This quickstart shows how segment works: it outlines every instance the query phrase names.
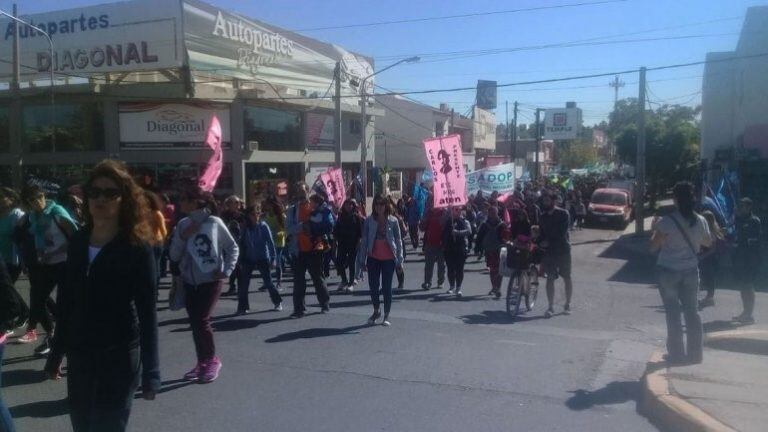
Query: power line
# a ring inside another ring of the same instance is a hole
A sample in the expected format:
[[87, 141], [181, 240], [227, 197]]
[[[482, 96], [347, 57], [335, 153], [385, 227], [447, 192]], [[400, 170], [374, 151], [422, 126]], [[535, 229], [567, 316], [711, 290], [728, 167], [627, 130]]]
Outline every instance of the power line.
[[540, 6], [527, 8], [504, 10], [481, 12], [452, 15], [425, 17], [406, 19], [363, 23], [320, 27], [299, 29], [292, 31], [301, 32], [308, 32], [326, 30], [343, 29], [367, 27], [398, 24], [402, 24], [466, 18], [495, 15], [510, 14], [516, 13], [558, 9], [571, 8], [626, 2], [628, 0], [604, 0], [600, 1], [575, 3], [547, 6]]

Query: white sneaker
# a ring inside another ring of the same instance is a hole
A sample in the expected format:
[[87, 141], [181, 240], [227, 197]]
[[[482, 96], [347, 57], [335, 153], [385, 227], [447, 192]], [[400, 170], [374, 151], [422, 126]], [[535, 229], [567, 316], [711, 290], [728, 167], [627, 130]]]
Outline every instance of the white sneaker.
[[276, 304], [273, 309], [275, 311], [282, 311], [283, 309], [282, 302], [277, 304]]
[[456, 290], [456, 294], [457, 298], [459, 298], [463, 297], [463, 294], [461, 288], [459, 288]]
[[451, 287], [447, 290], [447, 294], [452, 294], [454, 293], [454, 289], [455, 288]]

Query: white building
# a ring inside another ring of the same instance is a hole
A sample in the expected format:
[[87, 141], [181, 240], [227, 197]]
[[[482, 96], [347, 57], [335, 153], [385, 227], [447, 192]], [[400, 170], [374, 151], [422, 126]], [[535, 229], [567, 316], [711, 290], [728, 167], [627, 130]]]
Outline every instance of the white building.
[[753, 157], [768, 158], [768, 31], [768, 6], [748, 8], [736, 50], [729, 52], [715, 52], [707, 54], [702, 90], [701, 157], [711, 162], [733, 158], [734, 154]]

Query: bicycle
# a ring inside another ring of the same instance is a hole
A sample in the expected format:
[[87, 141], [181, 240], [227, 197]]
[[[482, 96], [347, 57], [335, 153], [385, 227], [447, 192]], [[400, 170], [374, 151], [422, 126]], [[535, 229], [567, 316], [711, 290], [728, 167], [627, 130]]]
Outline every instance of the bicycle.
[[500, 272], [502, 276], [509, 277], [506, 299], [506, 310], [510, 318], [514, 318], [520, 314], [520, 307], [524, 300], [527, 313], [532, 311], [535, 305], [538, 294], [538, 269], [536, 265], [531, 262], [530, 249], [525, 245], [516, 245], [513, 243], [505, 247], [502, 247], [500, 254]]

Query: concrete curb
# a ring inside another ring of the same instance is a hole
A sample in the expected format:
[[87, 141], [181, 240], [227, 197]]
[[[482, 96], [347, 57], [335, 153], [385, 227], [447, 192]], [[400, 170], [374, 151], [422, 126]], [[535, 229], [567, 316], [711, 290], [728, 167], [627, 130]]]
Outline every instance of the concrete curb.
[[671, 431], [698, 432], [736, 432], [735, 430], [724, 424], [694, 405], [677, 396], [670, 391], [667, 375], [668, 369], [663, 359], [663, 351], [656, 351], [651, 357], [643, 381], [643, 392], [640, 405], [640, 412], [662, 430]]

